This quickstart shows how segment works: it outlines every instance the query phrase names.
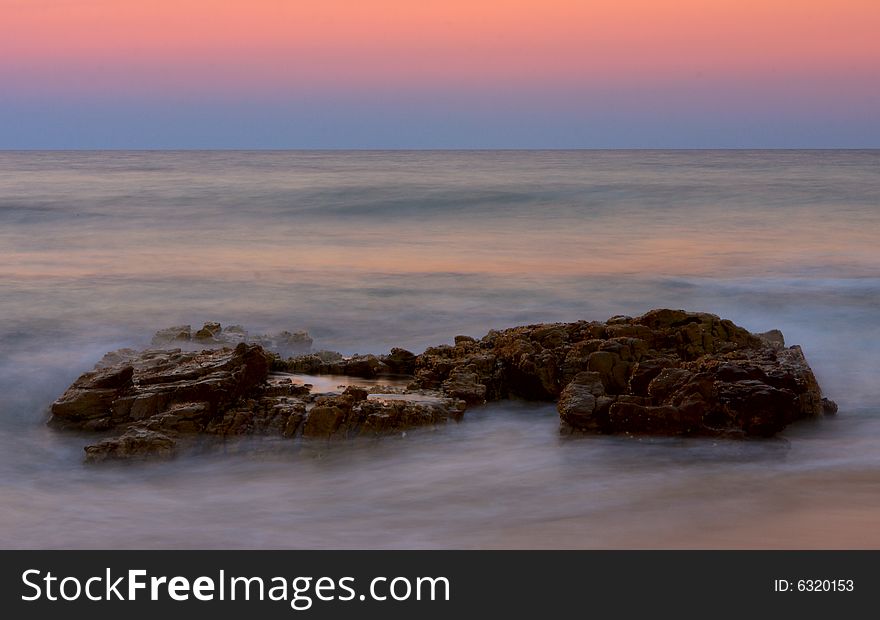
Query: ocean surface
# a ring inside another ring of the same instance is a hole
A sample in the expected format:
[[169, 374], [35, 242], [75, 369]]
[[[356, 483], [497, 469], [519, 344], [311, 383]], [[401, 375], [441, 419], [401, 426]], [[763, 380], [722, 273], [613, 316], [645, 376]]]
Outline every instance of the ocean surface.
[[[85, 547], [100, 548], [799, 548], [880, 547], [880, 176], [880, 151], [723, 151], [219, 152], [0, 152], [0, 546], [7, 548]], [[84, 437], [46, 428], [48, 405], [109, 349], [147, 344], [154, 330], [179, 323], [241, 323], [252, 331], [309, 330], [317, 348], [376, 354], [398, 345], [414, 350], [516, 324], [636, 315], [659, 306], [714, 312], [754, 331], [781, 328], [789, 344], [802, 344], [827, 396], [841, 404], [837, 417], [795, 424], [776, 440], [562, 438], [553, 404], [505, 402], [469, 410], [462, 423], [378, 441], [305, 446], [276, 440], [238, 440], [164, 463], [88, 466], [82, 464]]]

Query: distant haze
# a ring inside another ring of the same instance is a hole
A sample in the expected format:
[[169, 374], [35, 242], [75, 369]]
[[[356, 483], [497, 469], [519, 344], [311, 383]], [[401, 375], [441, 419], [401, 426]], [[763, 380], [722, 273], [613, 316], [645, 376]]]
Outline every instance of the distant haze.
[[0, 148], [789, 148], [880, 148], [880, 1], [869, 0], [377, 0], [0, 0]]

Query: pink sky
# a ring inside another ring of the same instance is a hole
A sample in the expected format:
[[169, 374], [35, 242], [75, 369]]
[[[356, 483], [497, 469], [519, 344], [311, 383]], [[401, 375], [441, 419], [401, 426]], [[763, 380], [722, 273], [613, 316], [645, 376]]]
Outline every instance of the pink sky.
[[0, 0], [0, 77], [7, 99], [53, 98], [109, 102], [116, 99], [282, 101], [306, 97], [332, 102], [338, 93], [422, 98], [437, 93], [466, 98], [485, 93], [497, 93], [537, 105], [570, 106], [618, 93], [623, 101], [650, 93], [663, 105], [673, 107], [696, 91], [722, 92], [732, 108], [734, 99], [788, 101], [809, 99], [838, 113], [850, 106], [854, 115], [867, 116], [880, 97], [880, 2], [873, 0], [493, 0], [153, 0]]

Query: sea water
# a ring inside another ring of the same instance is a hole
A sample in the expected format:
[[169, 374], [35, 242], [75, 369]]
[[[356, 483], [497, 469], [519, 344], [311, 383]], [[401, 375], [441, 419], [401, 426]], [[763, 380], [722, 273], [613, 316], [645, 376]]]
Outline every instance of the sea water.
[[[615, 151], [215, 152], [0, 152], [0, 547], [200, 548], [412, 548], [879, 547], [880, 500], [880, 151]], [[507, 401], [469, 410], [461, 423], [375, 441], [326, 444], [259, 439], [226, 442], [162, 463], [84, 465], [82, 448], [90, 437], [46, 428], [50, 402], [109, 349], [146, 345], [155, 329], [182, 323], [241, 323], [253, 332], [308, 329], [317, 348], [380, 354], [397, 345], [413, 350], [522, 323], [605, 319], [616, 314], [639, 314], [658, 306], [713, 312], [754, 331], [781, 328], [789, 344], [802, 344], [826, 395], [841, 404], [837, 417], [794, 424], [776, 440], [756, 441], [561, 436], [553, 404]]]

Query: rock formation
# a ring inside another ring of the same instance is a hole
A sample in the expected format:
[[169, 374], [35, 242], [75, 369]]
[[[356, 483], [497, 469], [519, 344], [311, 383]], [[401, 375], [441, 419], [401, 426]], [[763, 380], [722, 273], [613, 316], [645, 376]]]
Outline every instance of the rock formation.
[[269, 372], [270, 365], [276, 358], [258, 345], [239, 344], [233, 349], [226, 348], [192, 351], [151, 349], [142, 352], [123, 350], [107, 354], [94, 370], [81, 375], [52, 406], [50, 424], [55, 428], [91, 431], [111, 431], [115, 434], [85, 448], [87, 461], [173, 456], [181, 440], [198, 436], [274, 435], [289, 438], [301, 436], [331, 439], [381, 435], [460, 418], [466, 404], [437, 392], [374, 386], [370, 388], [351, 386], [340, 392], [311, 394], [310, 386], [293, 382], [291, 376]]
[[[381, 435], [462, 418], [466, 406], [507, 398], [556, 401], [563, 428], [577, 432], [745, 437], [773, 435], [795, 420], [836, 412], [836, 405], [825, 398], [799, 346], [786, 347], [780, 331], [754, 334], [714, 315], [662, 309], [635, 318], [618, 316], [607, 321], [528, 325], [489, 333], [480, 340], [456, 335], [453, 345], [432, 346], [419, 356], [398, 347], [386, 355], [345, 356], [324, 351], [283, 358], [285, 350], [311, 348], [311, 338], [287, 332], [251, 345], [243, 328], [208, 323], [194, 334], [188, 325], [157, 332], [153, 345], [200, 343], [216, 347], [189, 351], [179, 349], [123, 350], [107, 354], [94, 370], [81, 375], [53, 405], [50, 423], [55, 427], [114, 433], [86, 448], [87, 461], [173, 455], [181, 441], [196, 436], [230, 436], [256, 434], [331, 439]], [[365, 378], [409, 376], [407, 389], [376, 385], [351, 385], [342, 390], [314, 394], [309, 385], [296, 383], [290, 373], [342, 375]], [[276, 345], [271, 353], [262, 344]]]
[[470, 403], [513, 397], [540, 400], [557, 400], [561, 421], [570, 429], [587, 432], [684, 435], [771, 436], [795, 420], [837, 411], [834, 403], [822, 398], [820, 387], [799, 346], [786, 347], [779, 330], [757, 335], [711, 314], [660, 309], [635, 318], [616, 316], [604, 323], [588, 322], [531, 325], [491, 332], [481, 340], [456, 339], [456, 344], [430, 348], [416, 359], [414, 387], [440, 389]]

